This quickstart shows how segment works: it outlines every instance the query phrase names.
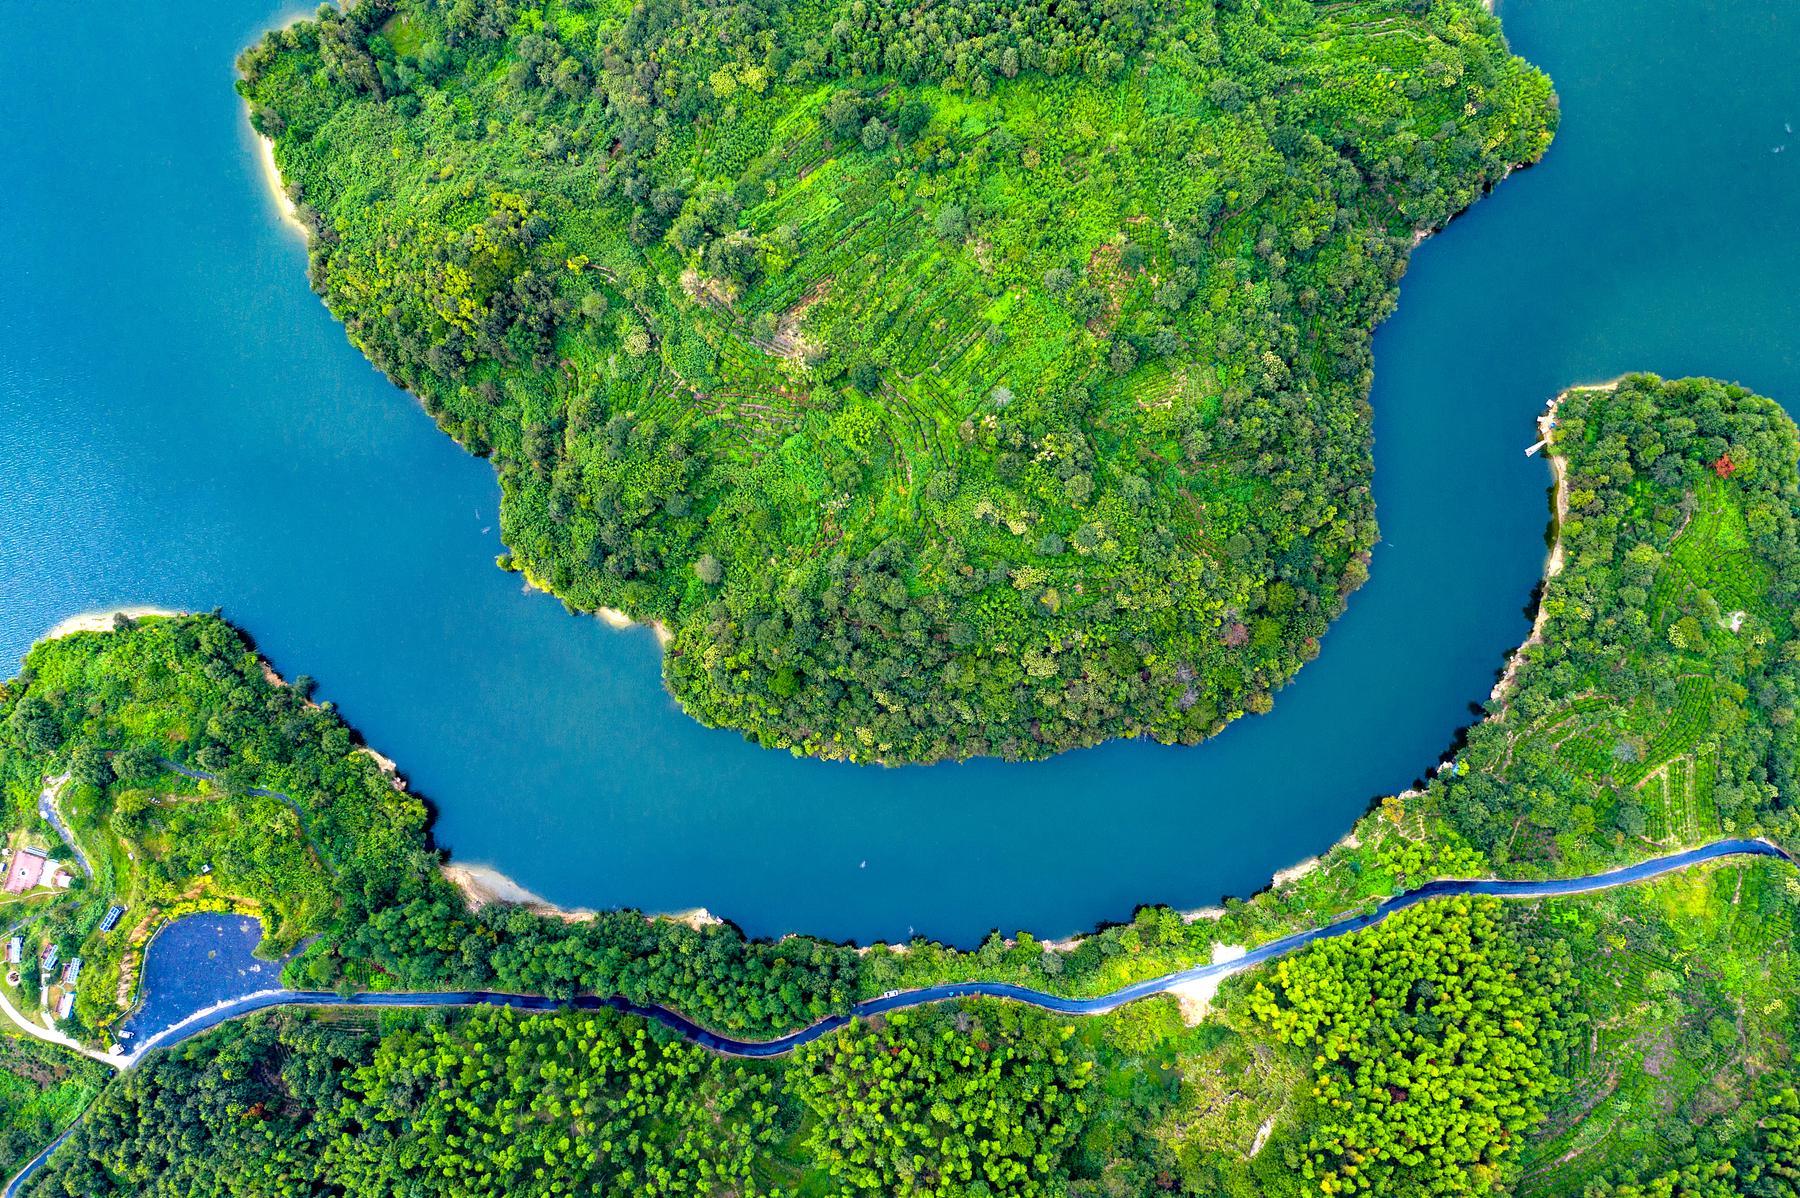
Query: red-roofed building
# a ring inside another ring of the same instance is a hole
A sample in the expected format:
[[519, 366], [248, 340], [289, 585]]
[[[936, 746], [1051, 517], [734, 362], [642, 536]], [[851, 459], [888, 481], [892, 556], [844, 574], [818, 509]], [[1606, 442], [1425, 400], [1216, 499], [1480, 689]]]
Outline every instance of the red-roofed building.
[[22, 893], [39, 885], [48, 860], [47, 855], [40, 850], [32, 848], [23, 848], [15, 854], [2, 889], [9, 893]]

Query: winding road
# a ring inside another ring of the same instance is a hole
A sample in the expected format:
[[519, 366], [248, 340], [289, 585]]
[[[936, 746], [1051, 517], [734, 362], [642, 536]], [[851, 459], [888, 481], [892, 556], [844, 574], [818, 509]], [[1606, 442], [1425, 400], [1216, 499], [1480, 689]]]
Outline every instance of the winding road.
[[91, 878], [93, 874], [92, 865], [63, 818], [57, 803], [62, 789], [69, 780], [70, 775], [65, 773], [48, 780], [40, 793], [38, 807], [40, 815], [49, 822], [66, 844], [85, 875]]
[[[308, 845], [316, 846], [317, 842], [313, 836], [308, 811], [291, 796], [281, 792], [261, 787], [247, 787], [238, 792], [247, 795], [272, 798], [288, 806], [294, 813]], [[187, 766], [163, 756], [158, 761], [167, 769], [186, 778], [226, 785], [225, 780], [217, 773]], [[314, 856], [333, 879], [339, 879], [341, 875], [336, 865], [315, 849]], [[219, 798], [226, 797], [230, 792], [224, 794], [206, 797]]]
[[[153, 1050], [178, 1044], [224, 1022], [276, 1007], [335, 1008], [450, 1008], [503, 1007], [540, 1012], [611, 1009], [653, 1020], [694, 1044], [725, 1055], [752, 1058], [779, 1057], [864, 1017], [968, 997], [990, 997], [1018, 1002], [1067, 1016], [1101, 1015], [1133, 1002], [1203, 980], [1218, 980], [1290, 954], [1315, 943], [1367, 929], [1394, 914], [1433, 899], [1472, 896], [1527, 900], [1579, 895], [1641, 882], [1703, 863], [1733, 857], [1756, 857], [1795, 861], [1786, 851], [1764, 839], [1729, 838], [1600, 873], [1573, 878], [1538, 880], [1450, 879], [1433, 881], [1387, 899], [1362, 914], [1272, 940], [1232, 960], [1199, 965], [1121, 987], [1105, 995], [1082, 998], [1064, 997], [1013, 983], [976, 981], [940, 984], [891, 993], [854, 1003], [847, 1011], [770, 1040], [743, 1040], [711, 1031], [667, 1007], [634, 1003], [617, 996], [581, 996], [571, 999], [487, 991], [337, 993], [274, 988], [231, 999], [197, 1011], [150, 1036], [117, 1058], [89, 1053], [127, 1070]], [[17, 1198], [24, 1185], [71, 1132], [67, 1131], [9, 1181], [0, 1198]]]
[[699, 1046], [730, 1056], [764, 1058], [782, 1056], [860, 1018], [961, 998], [990, 997], [1015, 1001], [1066, 1016], [1098, 1015], [1193, 982], [1222, 979], [1320, 942], [1366, 929], [1403, 910], [1433, 899], [1477, 895], [1516, 899], [1537, 899], [1576, 895], [1636, 883], [1708, 861], [1737, 856], [1794, 859], [1767, 840], [1734, 838], [1655, 858], [1607, 872], [1573, 878], [1541, 880], [1455, 879], [1433, 881], [1385, 900], [1368, 912], [1272, 940], [1232, 960], [1195, 966], [1135, 983], [1103, 995], [1083, 998], [1066, 997], [1012, 983], [985, 981], [946, 983], [900, 991], [854, 1003], [847, 1011], [770, 1040], [744, 1040], [712, 1031], [667, 1007], [634, 1003], [619, 996], [579, 996], [572, 999], [489, 991], [341, 993], [271, 989], [216, 1004], [146, 1038], [123, 1057], [127, 1069], [152, 1050], [181, 1042], [226, 1021], [273, 1007], [508, 1007], [530, 1011], [610, 1009], [652, 1019]]

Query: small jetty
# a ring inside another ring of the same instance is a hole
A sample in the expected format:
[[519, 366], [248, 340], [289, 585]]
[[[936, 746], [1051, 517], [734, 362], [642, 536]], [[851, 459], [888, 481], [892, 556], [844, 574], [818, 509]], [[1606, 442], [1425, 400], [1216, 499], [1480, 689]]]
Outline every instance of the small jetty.
[[1549, 406], [1546, 412], [1538, 418], [1538, 424], [1541, 437], [1524, 451], [1526, 456], [1534, 456], [1549, 444], [1553, 433], [1557, 426], [1555, 412], [1557, 403], [1562, 397], [1558, 396]]

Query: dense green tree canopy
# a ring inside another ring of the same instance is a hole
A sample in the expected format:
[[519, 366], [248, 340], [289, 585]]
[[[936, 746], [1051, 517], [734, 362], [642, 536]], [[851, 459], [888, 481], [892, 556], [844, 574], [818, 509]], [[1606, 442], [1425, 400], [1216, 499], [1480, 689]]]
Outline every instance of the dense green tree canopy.
[[1093, 1065], [1063, 1045], [1073, 1030], [1038, 1013], [994, 1003], [955, 1015], [939, 1010], [897, 1013], [879, 1026], [861, 1023], [804, 1051], [799, 1095], [817, 1120], [809, 1142], [842, 1194], [900, 1198], [1000, 1194], [1039, 1198], [1063, 1194], [1066, 1176], [1060, 1160], [1080, 1127], [1085, 1108], [1078, 1100]]
[[1523, 1133], [1541, 1118], [1560, 1032], [1555, 1017], [1566, 973], [1542, 959], [1534, 945], [1506, 933], [1496, 899], [1454, 899], [1402, 912], [1373, 930], [1316, 946], [1303, 955], [1276, 963], [1271, 980], [1256, 983], [1250, 1005], [1278, 1039], [1312, 1053], [1317, 1112], [1304, 1151], [1302, 1172], [1321, 1194], [1366, 1194], [1389, 1198], [1493, 1192]]
[[1800, 752], [1800, 493], [1795, 466], [1800, 447], [1793, 422], [1778, 405], [1741, 387], [1704, 379], [1669, 381], [1636, 374], [1609, 388], [1574, 390], [1558, 402], [1553, 444], [1561, 469], [1560, 571], [1545, 586], [1540, 635], [1525, 651], [1515, 680], [1471, 734], [1456, 771], [1433, 784], [1437, 803], [1476, 846], [1502, 860], [1581, 862], [1699, 840], [1718, 832], [1791, 832]]
[[504, 1010], [448, 1017], [402, 1014], [347, 1025], [283, 1017], [254, 1020], [155, 1058], [107, 1090], [32, 1194], [209, 1198], [274, 1195], [512, 1198], [849, 1194], [939, 1196], [1064, 1194], [1063, 1155], [1084, 1120], [1079, 1096], [1093, 1063], [1067, 1043], [1071, 1030], [1040, 1014], [978, 1004], [855, 1027], [832, 1044], [779, 1063], [737, 1062], [685, 1044], [635, 1018], [603, 1013], [523, 1016]]
[[1730, 1157], [1695, 1159], [1680, 1167], [1637, 1180], [1598, 1183], [1586, 1189], [1582, 1198], [1793, 1198], [1800, 1193], [1800, 1094], [1790, 1085], [1775, 1087], [1769, 1097], [1758, 1104], [1754, 1136]]
[[901, 4], [894, 0], [453, 0], [367, 0], [273, 33], [242, 57], [242, 88], [311, 230], [312, 279], [359, 347], [500, 474], [509, 561], [578, 608], [613, 607], [669, 626], [668, 683], [691, 714], [796, 752], [865, 760], [920, 760], [988, 753], [1028, 758], [1122, 734], [1194, 742], [1243, 712], [1266, 710], [1362, 577], [1375, 532], [1370, 492], [1369, 333], [1388, 310], [1414, 234], [1437, 226], [1547, 144], [1556, 114], [1546, 78], [1506, 52], [1497, 23], [1475, 0], [1183, 0]]
[[200, 1198], [250, 1195], [442, 1195], [446, 1198], [545, 1198], [556, 1195], [768, 1194], [751, 1171], [759, 1153], [788, 1129], [771, 1071], [727, 1063], [699, 1049], [656, 1038], [642, 1022], [601, 1014], [521, 1018], [507, 1012], [483, 1012], [452, 1022], [400, 1016], [380, 1038], [366, 1026], [279, 1020], [254, 1022], [154, 1060], [107, 1089], [51, 1172], [35, 1183], [34, 1194]]

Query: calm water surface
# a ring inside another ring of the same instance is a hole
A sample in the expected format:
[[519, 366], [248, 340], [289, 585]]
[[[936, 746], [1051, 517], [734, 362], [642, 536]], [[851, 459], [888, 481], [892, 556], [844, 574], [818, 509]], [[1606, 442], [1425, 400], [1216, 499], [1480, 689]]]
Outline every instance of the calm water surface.
[[1800, 11], [1784, 0], [1502, 0], [1512, 44], [1556, 77], [1566, 119], [1554, 150], [1417, 253], [1396, 316], [1377, 336], [1377, 500], [1384, 533], [1368, 584], [1273, 712], [1194, 750], [1121, 743], [1023, 767], [990, 762], [885, 771], [798, 761], [689, 722], [661, 689], [653, 640], [575, 617], [496, 570], [497, 490], [487, 464], [467, 457], [363, 361], [305, 286], [303, 247], [275, 217], [232, 86], [231, 58], [263, 28], [304, 10], [276, 3], [85, 5], [15, 0], [0, 66], [0, 658], [8, 663], [65, 614], [122, 602], [225, 609], [288, 674], [304, 673], [441, 808], [437, 835], [462, 860], [490, 863], [558, 902], [666, 909], [703, 904], [759, 934], [794, 930], [865, 939], [919, 932], [966, 942], [995, 926], [1062, 934], [1155, 900], [1194, 906], [1260, 888], [1273, 870], [1325, 848], [1375, 796], [1405, 788], [1440, 756], [1527, 627], [1523, 611], [1542, 564], [1546, 469], [1521, 455], [1544, 401], [1563, 386], [1635, 369], [1723, 375], [1800, 404], [1800, 136]]

